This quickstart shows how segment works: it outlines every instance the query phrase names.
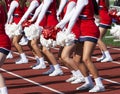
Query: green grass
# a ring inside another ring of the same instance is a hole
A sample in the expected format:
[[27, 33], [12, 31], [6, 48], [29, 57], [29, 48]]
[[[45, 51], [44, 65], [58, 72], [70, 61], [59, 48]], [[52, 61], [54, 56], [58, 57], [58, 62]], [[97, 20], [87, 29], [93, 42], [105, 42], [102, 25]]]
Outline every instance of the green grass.
[[[111, 46], [120, 47], [120, 41], [115, 42], [114, 39], [116, 38], [105, 38], [104, 36], [103, 40], [104, 42], [107, 46]], [[105, 36], [111, 36], [110, 32], [108, 31], [110, 30], [108, 30]]]
[[[120, 41], [118, 42], [114, 42], [114, 39], [116, 38], [105, 38], [104, 36], [103, 40], [104, 42], [107, 46], [111, 46], [120, 47]], [[108, 30], [105, 36], [111, 36], [110, 32], [108, 31], [110, 30]], [[110, 5], [113, 5], [114, 1], [115, 0], [110, 0]]]

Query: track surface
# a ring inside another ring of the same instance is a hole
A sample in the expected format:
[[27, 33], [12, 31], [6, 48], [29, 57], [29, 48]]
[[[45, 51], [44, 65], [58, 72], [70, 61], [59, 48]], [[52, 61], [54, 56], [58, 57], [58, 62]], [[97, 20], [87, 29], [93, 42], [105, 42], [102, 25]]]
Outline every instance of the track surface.
[[[29, 63], [27, 64], [21, 64], [17, 65], [15, 64], [15, 60], [19, 58], [18, 54], [14, 47], [12, 47], [12, 49], [14, 57], [13, 59], [7, 59], [4, 64], [0, 70], [5, 78], [6, 84], [7, 85], [9, 94], [91, 94], [87, 92], [89, 91], [78, 91], [74, 90], [79, 86], [83, 84], [76, 84], [75, 85], [68, 83], [65, 82], [65, 80], [69, 78], [71, 74], [67, 68], [61, 65], [64, 75], [55, 77], [51, 77], [43, 75], [41, 74], [45, 71], [49, 69], [49, 67], [45, 68], [47, 69], [39, 70], [32, 70], [30, 67], [30, 66], [35, 64], [36, 62], [30, 50], [27, 46], [24, 46], [24, 50], [27, 55], [29, 59]], [[95, 59], [101, 56], [101, 53], [97, 45], [93, 55], [93, 60], [99, 71], [100, 75], [103, 78], [103, 82], [105, 86], [106, 90], [105, 92], [97, 93], [98, 94], [120, 94], [120, 48], [117, 48], [109, 47], [109, 50], [114, 60], [113, 62], [104, 63], [96, 62]], [[56, 57], [58, 50], [58, 49], [53, 49], [53, 52]], [[96, 94], [95, 92], [94, 94]]]

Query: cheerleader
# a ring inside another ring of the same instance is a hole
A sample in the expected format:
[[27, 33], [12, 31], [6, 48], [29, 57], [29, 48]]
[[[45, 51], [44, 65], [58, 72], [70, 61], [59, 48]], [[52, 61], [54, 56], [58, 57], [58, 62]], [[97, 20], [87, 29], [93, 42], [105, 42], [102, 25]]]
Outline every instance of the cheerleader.
[[[70, 69], [73, 74], [74, 75], [70, 78], [65, 81], [67, 82], [71, 82], [71, 84], [75, 84], [79, 83], [84, 82], [84, 78], [76, 64], [73, 59], [72, 57], [71, 59], [71, 53], [73, 52], [73, 48], [74, 50], [76, 45], [74, 42], [74, 40], [77, 40], [78, 39], [80, 35], [79, 22], [80, 21], [76, 21], [76, 22], [73, 28], [72, 27], [72, 32], [71, 36], [73, 34], [74, 37], [75, 35], [75, 39], [71, 42], [73, 43], [66, 43], [62, 49], [61, 56], [61, 60], [60, 58], [61, 62], [62, 62]], [[77, 0], [68, 0], [68, 3], [66, 5], [64, 9], [64, 14], [65, 14], [63, 18], [56, 26], [56, 28], [64, 28], [62, 27], [66, 24], [63, 24], [64, 20], [65, 20], [69, 17], [67, 16], [73, 13], [70, 13], [75, 7]], [[66, 38], [71, 34], [67, 33]], [[66, 31], [62, 33], [64, 34], [62, 35], [65, 35]], [[57, 36], [59, 37], [59, 33]], [[63, 38], [61, 35], [61, 39]], [[63, 0], [64, 2], [66, 1], [64, 0]], [[67, 26], [66, 27], [67, 29]]]
[[[24, 13], [25, 5], [26, 0], [13, 0], [11, 3], [10, 8], [8, 12], [8, 15], [7, 24], [15, 24], [14, 27], [15, 25], [18, 29], [19, 30], [15, 30], [14, 33], [14, 34], [11, 40], [12, 40], [13, 44], [19, 53], [20, 55], [20, 59], [15, 62], [16, 64], [27, 63], [28, 63], [28, 59], [27, 59], [25, 54], [20, 44], [19, 43], [20, 40], [22, 36], [22, 30], [21, 26], [19, 26], [17, 25], [22, 17]], [[12, 27], [11, 29], [13, 29]]]
[[[56, 0], [43, 0], [42, 3], [42, 7], [39, 7], [38, 12], [39, 14], [37, 19], [34, 24], [36, 26], [39, 28], [39, 25], [44, 27], [50, 27], [54, 26], [58, 23], [56, 15]], [[50, 75], [48, 76], [53, 76], [62, 75], [63, 73], [53, 54], [50, 50], [51, 49], [49, 49], [43, 45], [41, 46], [43, 46], [42, 49], [42, 50], [44, 54], [49, 60], [52, 64], [51, 67], [52, 65], [54, 66], [50, 68], [53, 68], [51, 69], [46, 72], [45, 71], [45, 75], [46, 73]], [[29, 21], [33, 22], [36, 18], [36, 16], [32, 16], [34, 17]], [[36, 68], [42, 65], [40, 65], [40, 64], [35, 66], [32, 68]], [[45, 21], [42, 23], [40, 22]]]
[[[43, 56], [40, 50], [40, 48], [38, 44], [39, 44], [38, 40], [39, 38], [40, 37], [36, 38], [31, 38], [33, 39], [28, 38], [29, 44], [28, 42], [29, 46], [33, 52], [36, 58], [37, 63], [33, 66], [32, 65], [32, 69], [42, 69], [46, 68], [46, 65], [45, 65]], [[40, 2], [39, 0], [33, 0], [30, 5], [28, 9], [21, 19], [18, 24], [21, 25], [22, 25], [22, 24], [25, 20], [29, 20], [28, 17], [30, 16], [35, 12], [35, 16], [36, 14], [35, 10], [36, 12], [37, 7], [40, 5], [41, 7]], [[37, 64], [38, 66], [40, 62], [41, 64], [42, 65], [36, 68], [34, 68]], [[33, 30], [27, 31], [23, 30], [25, 31], [25, 35], [27, 32], [29, 33]], [[34, 35], [31, 36], [34, 36], [37, 31], [35, 31]], [[29, 26], [28, 28], [30, 28]]]
[[112, 18], [109, 16], [108, 11], [109, 5], [108, 7], [109, 1], [110, 0], [96, 0], [98, 1], [99, 11], [99, 17], [100, 21], [99, 24], [100, 36], [98, 40], [98, 45], [102, 53], [102, 56], [101, 57], [97, 59], [97, 61], [104, 62], [108, 62], [113, 60], [107, 48], [107, 47], [103, 41], [104, 40], [102, 40], [107, 31], [111, 26], [112, 22]]
[[[2, 66], [6, 58], [6, 57], [8, 54], [11, 48], [11, 43], [9, 38], [6, 34], [5, 31], [4, 27], [5, 29], [5, 25], [7, 18], [7, 11], [6, 7], [5, 2], [4, 0], [0, 0], [0, 18], [3, 18], [1, 19], [0, 20], [0, 68]], [[8, 94], [7, 88], [5, 84], [4, 79], [0, 73], [0, 93], [3, 94]]]
[[[75, 9], [73, 14], [74, 14], [71, 18], [67, 29], [70, 31], [78, 17], [79, 17], [81, 34], [78, 41], [79, 41], [84, 44], [79, 48], [83, 49], [82, 57], [80, 63], [82, 64], [78, 67], [81, 67], [81, 71], [85, 78], [85, 83], [81, 86], [75, 89], [80, 90], [89, 90], [89, 92], [98, 92], [105, 91], [105, 89], [100, 77], [99, 76], [98, 71], [95, 66], [93, 62], [92, 63], [92, 59], [91, 57], [95, 47], [100, 34], [99, 30], [94, 21], [94, 11], [93, 4], [92, 0], [77, 0], [76, 8]], [[95, 81], [95, 87], [92, 80], [90, 76], [89, 77], [89, 72], [91, 73]]]

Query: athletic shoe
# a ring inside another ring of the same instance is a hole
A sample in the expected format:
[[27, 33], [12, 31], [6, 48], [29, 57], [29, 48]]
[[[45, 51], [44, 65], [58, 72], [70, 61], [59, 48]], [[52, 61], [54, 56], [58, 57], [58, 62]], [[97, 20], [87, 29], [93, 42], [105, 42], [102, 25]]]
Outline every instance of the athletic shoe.
[[11, 53], [10, 51], [6, 58], [7, 59], [12, 59], [13, 57], [13, 55]]
[[27, 45], [28, 43], [28, 39], [26, 38], [22, 39], [21, 40], [19, 43], [21, 45]]
[[28, 63], [28, 59], [20, 59], [16, 61], [15, 64], [23, 64]]
[[77, 77], [75, 76], [74, 76], [70, 77], [70, 78], [65, 81], [67, 82], [71, 82], [77, 79]]
[[85, 84], [87, 83], [83, 84], [82, 86], [76, 88], [76, 90], [84, 91], [85, 90], [89, 90], [93, 88], [94, 87], [93, 84]]
[[40, 64], [36, 64], [36, 65], [31, 68], [33, 69], [45, 69], [46, 67], [46, 65], [44, 64], [38, 63]]
[[59, 70], [55, 70], [50, 74], [48, 75], [50, 76], [54, 76], [63, 75], [63, 74], [62, 70], [61, 70], [57, 69]]
[[55, 69], [50, 69], [47, 71], [42, 73], [43, 75], [47, 75], [51, 74], [54, 70]]
[[72, 84], [78, 84], [86, 81], [85, 80], [83, 77], [77, 77], [77, 79], [75, 79], [75, 80], [70, 83]]
[[101, 92], [105, 91], [105, 90], [104, 86], [100, 86], [96, 85], [90, 90], [88, 91], [91, 92]]
[[96, 59], [97, 62], [98, 60], [98, 62], [104, 59], [106, 57], [104, 56], [101, 57]]
[[113, 61], [112, 57], [105, 57], [105, 58], [100, 61], [102, 62], [108, 62]]

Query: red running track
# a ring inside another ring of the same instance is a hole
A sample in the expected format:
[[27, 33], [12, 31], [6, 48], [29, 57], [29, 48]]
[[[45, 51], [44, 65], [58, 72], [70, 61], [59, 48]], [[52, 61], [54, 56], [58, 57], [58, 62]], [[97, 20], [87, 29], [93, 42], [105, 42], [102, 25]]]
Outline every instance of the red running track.
[[[78, 91], [74, 90], [79, 86], [83, 84], [74, 84], [66, 83], [65, 80], [69, 78], [71, 74], [67, 68], [63, 66], [61, 66], [64, 73], [64, 75], [55, 77], [51, 77], [43, 75], [41, 74], [45, 71], [49, 69], [49, 67], [45, 68], [47, 69], [39, 70], [33, 70], [29, 67], [32, 65], [36, 63], [33, 56], [31, 52], [27, 46], [24, 46], [24, 50], [27, 55], [29, 59], [29, 63], [28, 64], [24, 64], [16, 65], [15, 62], [16, 59], [19, 58], [18, 54], [13, 46], [12, 49], [14, 57], [13, 59], [7, 59], [4, 64], [0, 69], [2, 73], [5, 78], [6, 84], [7, 85], [9, 94], [89, 94], [88, 91]], [[114, 60], [113, 62], [104, 63], [96, 62], [95, 59], [101, 56], [101, 53], [97, 46], [96, 48], [93, 55], [93, 60], [99, 71], [100, 75], [103, 79], [103, 82], [105, 86], [106, 90], [105, 92], [97, 93], [98, 94], [120, 94], [120, 48], [109, 48], [109, 50]], [[53, 49], [53, 52], [56, 57], [58, 51], [57, 49]], [[96, 94], [95, 92], [94, 94]]]

